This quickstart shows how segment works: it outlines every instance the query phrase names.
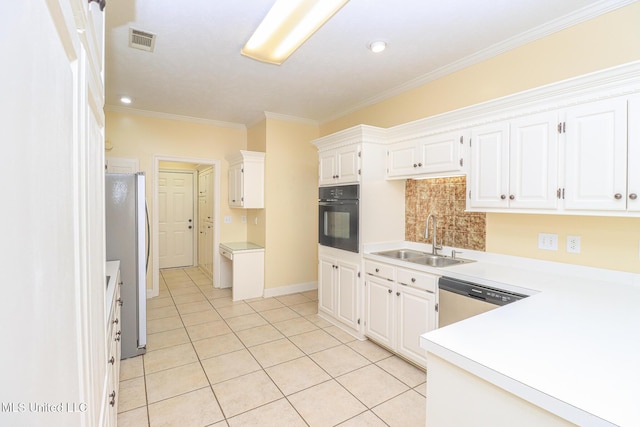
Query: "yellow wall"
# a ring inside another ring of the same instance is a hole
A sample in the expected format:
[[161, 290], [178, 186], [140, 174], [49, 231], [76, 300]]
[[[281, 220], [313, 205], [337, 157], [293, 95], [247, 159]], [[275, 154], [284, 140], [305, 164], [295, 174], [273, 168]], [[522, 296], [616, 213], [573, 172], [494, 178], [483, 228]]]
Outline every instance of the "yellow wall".
[[[322, 125], [320, 131], [322, 136], [359, 124], [389, 127], [460, 108], [546, 84], [640, 59], [640, 1], [567, 29], [467, 68], [377, 104]], [[638, 258], [638, 246], [640, 238], [640, 219], [551, 215], [487, 214], [487, 251], [640, 273], [640, 262]], [[537, 232], [559, 233], [559, 250], [554, 252], [537, 250]], [[567, 234], [581, 236], [582, 254], [566, 254], [565, 239]]]
[[266, 119], [266, 157], [265, 178], [266, 204], [265, 217], [266, 231], [265, 287], [268, 288], [313, 282], [317, 281], [317, 188], [318, 172], [317, 149], [309, 142], [318, 137], [318, 126], [271, 119]]
[[[247, 211], [247, 240], [262, 246], [266, 247], [265, 254], [265, 258], [268, 259], [270, 250], [266, 244], [266, 209], [252, 209]], [[263, 120], [248, 129], [247, 134], [247, 149], [252, 151], [267, 152], [266, 120]], [[267, 154], [265, 157], [265, 180], [267, 176], [266, 169], [268, 165], [269, 157]], [[268, 204], [268, 198], [267, 188], [265, 184], [265, 208]], [[265, 269], [268, 268], [265, 261]]]
[[382, 127], [390, 127], [547, 84], [606, 68], [640, 59], [640, 1], [630, 5], [517, 48], [374, 105], [322, 125], [319, 132], [323, 136], [360, 124], [365, 124]]
[[[640, 218], [599, 217], [584, 217], [557, 215], [487, 214], [487, 236], [487, 250], [521, 256], [567, 263], [640, 273], [640, 256], [639, 252], [640, 236]], [[558, 251], [538, 250], [538, 236], [540, 232], [558, 234]], [[575, 254], [566, 252], [566, 236], [581, 236], [581, 254]]]

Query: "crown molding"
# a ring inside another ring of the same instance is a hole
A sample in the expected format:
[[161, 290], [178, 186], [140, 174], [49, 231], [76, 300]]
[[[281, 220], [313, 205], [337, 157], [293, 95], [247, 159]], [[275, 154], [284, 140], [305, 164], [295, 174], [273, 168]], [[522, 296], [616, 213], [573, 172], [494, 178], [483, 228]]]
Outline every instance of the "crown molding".
[[272, 112], [264, 111], [264, 117], [267, 119], [279, 120], [281, 121], [292, 122], [309, 125], [319, 126], [319, 122], [315, 120], [288, 115], [277, 113]]
[[163, 119], [180, 121], [228, 128], [245, 130], [248, 128], [244, 124], [220, 121], [172, 114], [152, 111], [119, 106], [109, 105], [105, 105], [104, 110], [114, 112], [137, 115], [147, 117]]
[[484, 49], [466, 57], [437, 69], [365, 100], [339, 113], [318, 121], [321, 125], [381, 102], [461, 70], [529, 43], [615, 10], [633, 3], [638, 0], [602, 0], [568, 15], [563, 16]]
[[621, 96], [628, 96], [640, 92], [640, 60], [594, 72], [524, 91], [410, 122], [395, 126], [387, 129], [389, 143], [393, 143], [446, 132], [464, 129], [489, 123], [517, 118], [527, 115], [561, 109], [589, 102]]

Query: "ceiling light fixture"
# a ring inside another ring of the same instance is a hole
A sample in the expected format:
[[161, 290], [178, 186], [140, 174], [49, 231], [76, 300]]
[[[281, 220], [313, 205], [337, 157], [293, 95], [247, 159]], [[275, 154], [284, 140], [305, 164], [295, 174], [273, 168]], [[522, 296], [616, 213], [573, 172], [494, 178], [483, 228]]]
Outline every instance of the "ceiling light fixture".
[[259, 61], [280, 65], [298, 48], [339, 10], [346, 4], [349, 0], [277, 0], [264, 19], [241, 51], [242, 54]]
[[384, 41], [374, 41], [369, 44], [369, 49], [374, 53], [379, 53], [385, 50], [387, 45], [388, 44]]
[[131, 104], [132, 102], [132, 98], [126, 96], [122, 96], [120, 99], [120, 102], [124, 104]]

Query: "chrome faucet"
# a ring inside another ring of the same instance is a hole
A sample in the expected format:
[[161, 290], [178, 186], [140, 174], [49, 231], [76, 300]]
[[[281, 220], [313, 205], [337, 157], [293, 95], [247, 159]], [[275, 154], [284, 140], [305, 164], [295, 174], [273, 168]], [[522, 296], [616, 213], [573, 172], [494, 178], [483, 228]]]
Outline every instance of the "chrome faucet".
[[432, 251], [432, 255], [438, 255], [437, 251], [443, 249], [442, 245], [437, 245], [437, 221], [433, 214], [429, 214], [426, 221], [424, 238], [427, 239], [429, 238], [429, 220], [432, 219], [433, 225]]

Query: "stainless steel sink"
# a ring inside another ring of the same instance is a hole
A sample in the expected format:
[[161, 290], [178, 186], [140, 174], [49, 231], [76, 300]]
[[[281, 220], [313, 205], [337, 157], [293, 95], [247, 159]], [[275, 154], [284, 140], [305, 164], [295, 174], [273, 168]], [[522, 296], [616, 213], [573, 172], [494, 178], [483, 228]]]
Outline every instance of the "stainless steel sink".
[[435, 255], [415, 250], [407, 249], [398, 249], [392, 250], [372, 253], [377, 255], [406, 261], [422, 265], [434, 267], [445, 267], [465, 263], [473, 262], [475, 261], [459, 258], [454, 258], [443, 255]]
[[464, 259], [454, 258], [443, 256], [429, 255], [426, 256], [409, 259], [407, 261], [418, 264], [425, 265], [433, 267], [444, 267], [470, 262], [474, 261]]
[[393, 250], [378, 252], [374, 253], [374, 255], [378, 255], [396, 259], [409, 260], [418, 257], [422, 257], [426, 255], [426, 253], [409, 249], [399, 249], [397, 250]]

